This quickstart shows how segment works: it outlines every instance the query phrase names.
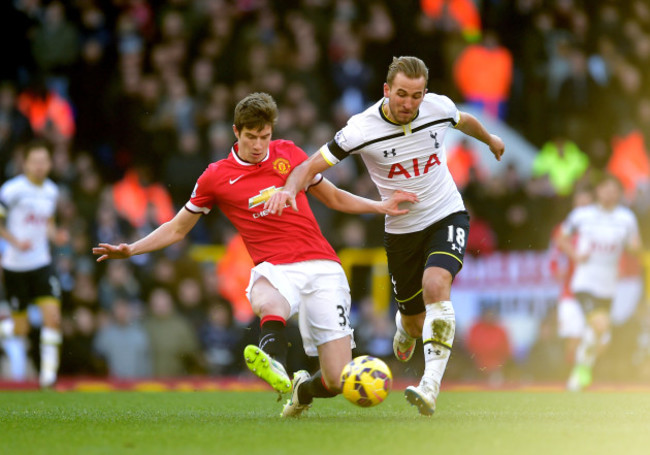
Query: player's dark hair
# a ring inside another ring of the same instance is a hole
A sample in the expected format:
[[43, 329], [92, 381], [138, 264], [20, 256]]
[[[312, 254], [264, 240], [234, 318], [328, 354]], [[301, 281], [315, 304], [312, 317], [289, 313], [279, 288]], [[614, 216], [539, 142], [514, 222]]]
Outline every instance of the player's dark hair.
[[614, 183], [618, 186], [619, 190], [623, 191], [624, 187], [622, 181], [615, 175], [609, 172], [603, 172], [597, 177], [596, 182], [596, 186], [600, 186], [602, 184], [610, 181]]
[[236, 106], [234, 116], [234, 124], [239, 132], [246, 128], [259, 131], [268, 125], [275, 126], [278, 116], [278, 109], [276, 103], [271, 95], [261, 92], [257, 92], [248, 95], [240, 101]]
[[392, 84], [397, 74], [402, 73], [410, 79], [416, 79], [422, 77], [425, 79], [425, 87], [429, 77], [428, 69], [425, 63], [419, 58], [411, 56], [402, 56], [400, 57], [394, 57], [389, 67], [386, 79], [386, 81], [390, 87]]
[[52, 155], [52, 150], [50, 145], [47, 141], [40, 139], [34, 139], [22, 145], [20, 150], [23, 160], [27, 159], [30, 153], [35, 150], [41, 149], [45, 149], [51, 157]]

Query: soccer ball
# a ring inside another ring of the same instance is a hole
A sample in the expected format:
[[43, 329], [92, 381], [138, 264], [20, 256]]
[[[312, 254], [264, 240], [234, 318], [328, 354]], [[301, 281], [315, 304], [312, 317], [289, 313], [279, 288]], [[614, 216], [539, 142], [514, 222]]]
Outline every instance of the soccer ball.
[[390, 391], [392, 384], [392, 374], [388, 366], [380, 359], [367, 355], [363, 355], [355, 358], [343, 368], [341, 375], [341, 382], [342, 394], [347, 400], [356, 405], [363, 407], [372, 407], [384, 401]]

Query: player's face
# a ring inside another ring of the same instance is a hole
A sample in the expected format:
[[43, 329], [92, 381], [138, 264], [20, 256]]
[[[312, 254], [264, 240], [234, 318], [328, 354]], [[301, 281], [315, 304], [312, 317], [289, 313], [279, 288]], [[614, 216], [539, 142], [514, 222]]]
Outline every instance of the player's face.
[[46, 179], [52, 167], [51, 159], [47, 150], [43, 148], [31, 150], [25, 160], [23, 167], [24, 174], [33, 182], [40, 183]]
[[259, 163], [266, 157], [271, 139], [272, 135], [272, 125], [267, 125], [260, 130], [250, 129], [245, 127], [239, 132], [236, 127], [233, 127], [234, 133], [238, 140], [239, 147], [238, 154], [241, 159], [251, 163]]
[[596, 191], [598, 202], [603, 206], [607, 208], [612, 208], [619, 204], [622, 194], [621, 190], [619, 186], [615, 181], [611, 180], [605, 180], [597, 186]]
[[413, 79], [408, 78], [402, 73], [397, 73], [390, 87], [386, 82], [384, 85], [384, 97], [388, 99], [388, 112], [386, 112], [389, 119], [400, 124], [408, 124], [416, 115], [426, 93], [426, 81], [424, 77]]

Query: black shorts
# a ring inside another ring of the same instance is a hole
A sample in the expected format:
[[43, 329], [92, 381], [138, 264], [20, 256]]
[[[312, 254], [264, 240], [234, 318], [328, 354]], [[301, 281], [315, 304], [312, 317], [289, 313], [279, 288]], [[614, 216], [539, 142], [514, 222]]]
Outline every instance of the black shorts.
[[34, 303], [39, 297], [52, 297], [60, 299], [61, 293], [60, 285], [52, 267], [49, 265], [34, 270], [19, 272], [11, 271], [3, 269], [6, 297], [11, 307], [12, 311], [25, 311], [30, 303]]
[[426, 228], [422, 231], [404, 234], [395, 234], [385, 233], [384, 242], [387, 255], [389, 272], [399, 311], [403, 314], [410, 315], [419, 314], [425, 310], [422, 292], [422, 281], [425, 268], [434, 266], [448, 270], [451, 274], [453, 279], [462, 267], [466, 243], [469, 231], [469, 216], [467, 212], [463, 211], [454, 213]]
[[613, 299], [609, 298], [604, 298], [596, 297], [591, 294], [584, 292], [576, 292], [575, 297], [578, 302], [582, 308], [585, 315], [587, 315], [597, 310], [601, 310], [605, 311], [609, 313]]

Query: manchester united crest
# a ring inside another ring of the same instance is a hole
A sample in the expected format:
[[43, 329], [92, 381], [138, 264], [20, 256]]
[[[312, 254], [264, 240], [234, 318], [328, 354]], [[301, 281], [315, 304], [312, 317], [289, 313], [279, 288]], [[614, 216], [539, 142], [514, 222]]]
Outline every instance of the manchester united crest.
[[287, 159], [283, 158], [277, 158], [273, 163], [273, 167], [276, 172], [277, 172], [281, 175], [285, 175], [289, 173], [291, 167], [290, 163]]

